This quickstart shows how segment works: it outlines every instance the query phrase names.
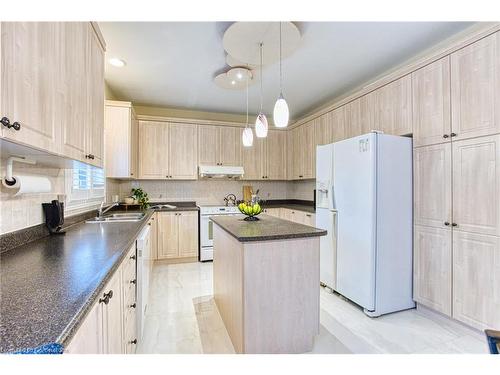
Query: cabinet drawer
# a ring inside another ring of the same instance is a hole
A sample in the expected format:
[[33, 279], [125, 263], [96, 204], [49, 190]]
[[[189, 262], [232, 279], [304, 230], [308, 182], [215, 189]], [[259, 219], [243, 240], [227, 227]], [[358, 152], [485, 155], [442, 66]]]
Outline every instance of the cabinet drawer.
[[136, 309], [128, 308], [124, 313], [124, 338], [125, 354], [133, 354], [136, 352], [137, 342], [138, 341], [136, 325]]

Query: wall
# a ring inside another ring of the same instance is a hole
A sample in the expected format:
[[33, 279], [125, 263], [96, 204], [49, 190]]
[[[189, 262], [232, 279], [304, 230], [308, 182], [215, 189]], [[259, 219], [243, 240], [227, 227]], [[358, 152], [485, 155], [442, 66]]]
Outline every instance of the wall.
[[255, 191], [260, 188], [259, 196], [263, 199], [296, 199], [313, 200], [314, 180], [293, 182], [283, 181], [247, 181], [215, 180], [175, 181], [152, 181], [142, 180], [140, 181], [112, 181], [114, 185], [119, 184], [119, 189], [120, 199], [130, 195], [130, 190], [134, 187], [142, 187], [148, 194], [151, 201], [180, 201], [193, 200], [200, 204], [224, 204], [223, 199], [227, 194], [232, 193], [236, 195], [238, 199], [242, 198], [243, 185], [251, 185]]
[[[56, 168], [42, 168], [35, 165], [26, 165], [18, 163], [14, 163], [14, 174], [34, 176], [44, 176], [49, 178], [52, 185], [51, 193], [29, 194], [25, 194], [15, 197], [12, 191], [2, 186], [0, 193], [0, 234], [2, 234], [40, 224], [44, 222], [44, 218], [41, 203], [50, 201], [56, 199], [58, 194], [64, 194], [64, 170]], [[6, 159], [0, 159], [1, 163], [0, 172], [2, 177], [5, 176]]]

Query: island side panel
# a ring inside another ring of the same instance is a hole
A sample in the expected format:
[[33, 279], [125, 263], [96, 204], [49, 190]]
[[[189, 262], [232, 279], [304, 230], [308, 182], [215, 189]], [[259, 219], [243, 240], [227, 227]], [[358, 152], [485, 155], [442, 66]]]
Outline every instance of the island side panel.
[[319, 256], [319, 237], [258, 242], [248, 242], [243, 244], [244, 306], [244, 345], [245, 353], [302, 353], [312, 350], [314, 338], [319, 332], [319, 301], [320, 297]]
[[214, 223], [213, 258], [213, 285], [215, 302], [230, 337], [236, 353], [244, 353], [243, 339], [243, 245], [237, 240]]

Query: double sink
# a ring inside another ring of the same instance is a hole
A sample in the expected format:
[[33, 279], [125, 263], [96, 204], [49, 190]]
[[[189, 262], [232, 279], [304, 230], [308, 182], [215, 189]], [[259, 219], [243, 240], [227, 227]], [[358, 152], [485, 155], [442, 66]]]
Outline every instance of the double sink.
[[129, 222], [137, 222], [143, 219], [146, 213], [136, 213], [132, 212], [130, 213], [117, 213], [104, 215], [100, 217], [95, 217], [86, 221], [86, 223], [106, 223]]

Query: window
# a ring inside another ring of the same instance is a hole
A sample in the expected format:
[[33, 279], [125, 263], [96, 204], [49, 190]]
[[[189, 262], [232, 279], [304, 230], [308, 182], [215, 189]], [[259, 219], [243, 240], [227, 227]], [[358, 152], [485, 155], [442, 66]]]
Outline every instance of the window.
[[66, 186], [67, 202], [68, 206], [89, 206], [101, 202], [104, 196], [105, 182], [104, 172], [103, 169], [90, 166], [80, 162], [74, 161], [73, 164], [73, 169], [67, 170], [66, 181]]

